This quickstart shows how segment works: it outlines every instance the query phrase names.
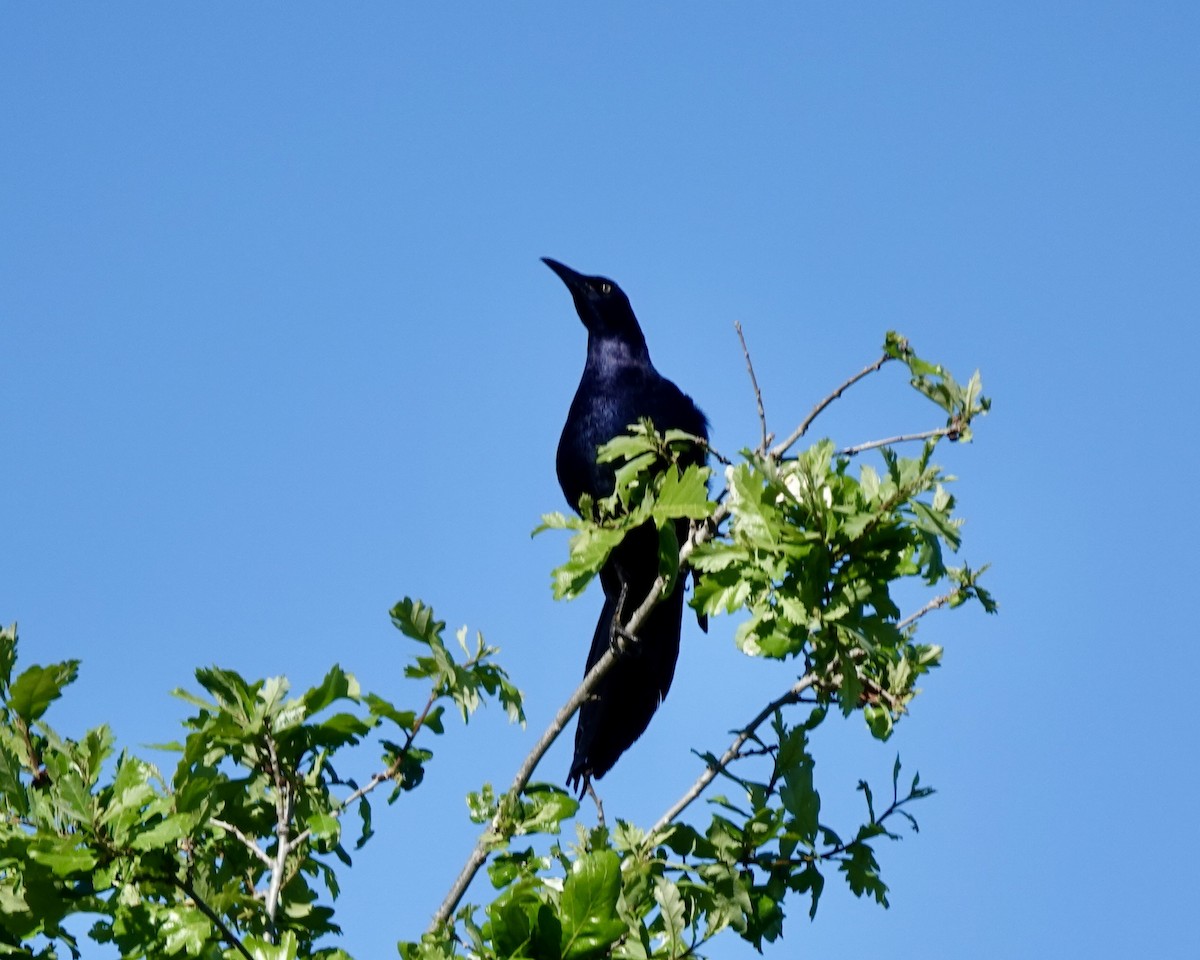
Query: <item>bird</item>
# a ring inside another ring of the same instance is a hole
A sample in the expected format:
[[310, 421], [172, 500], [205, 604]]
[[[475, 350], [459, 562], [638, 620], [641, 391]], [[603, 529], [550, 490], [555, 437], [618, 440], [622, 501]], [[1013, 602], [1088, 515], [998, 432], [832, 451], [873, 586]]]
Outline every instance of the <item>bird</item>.
[[[586, 362], [560, 437], [556, 458], [557, 479], [569, 504], [578, 513], [583, 494], [596, 500], [613, 494], [615, 480], [612, 465], [597, 463], [597, 450], [643, 418], [649, 418], [659, 432], [678, 428], [707, 442], [709, 421], [693, 400], [654, 368], [642, 330], [626, 294], [608, 277], [583, 275], [555, 260], [542, 258], [570, 290], [577, 314], [588, 332]], [[655, 711], [670, 689], [679, 652], [684, 590], [681, 576], [669, 596], [662, 599], [636, 631], [638, 645], [615, 663], [589, 699], [581, 706], [576, 729], [574, 756], [567, 779], [568, 787], [578, 787], [580, 795], [611, 769], [621, 755], [645, 732]], [[658, 535], [652, 520], [630, 531], [604, 564], [599, 574], [604, 600], [586, 661], [585, 676], [622, 631], [623, 623], [643, 603], [659, 574]], [[705, 462], [704, 446], [698, 445], [684, 457], [684, 464]], [[682, 544], [688, 535], [688, 520], [676, 521], [676, 535]]]

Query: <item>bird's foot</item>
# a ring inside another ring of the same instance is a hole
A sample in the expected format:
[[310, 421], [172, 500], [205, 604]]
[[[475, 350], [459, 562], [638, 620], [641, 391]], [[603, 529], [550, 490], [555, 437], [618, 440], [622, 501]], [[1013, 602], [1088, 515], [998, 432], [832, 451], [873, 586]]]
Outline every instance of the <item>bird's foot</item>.
[[627, 653], [631, 649], [636, 649], [637, 637], [625, 629], [622, 622], [625, 604], [628, 592], [628, 583], [622, 581], [621, 590], [613, 617], [610, 626], [609, 646], [619, 654]]
[[633, 634], [625, 630], [614, 617], [610, 630], [610, 646], [617, 654], [626, 654], [637, 649], [638, 638]]

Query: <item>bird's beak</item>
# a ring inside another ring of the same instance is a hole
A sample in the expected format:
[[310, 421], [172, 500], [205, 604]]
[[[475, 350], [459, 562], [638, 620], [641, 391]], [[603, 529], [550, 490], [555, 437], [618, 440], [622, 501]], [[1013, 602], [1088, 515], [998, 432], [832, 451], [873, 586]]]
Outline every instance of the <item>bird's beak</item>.
[[573, 294], [581, 290], [585, 285], [585, 277], [563, 264], [550, 258], [542, 257], [542, 261], [555, 272]]

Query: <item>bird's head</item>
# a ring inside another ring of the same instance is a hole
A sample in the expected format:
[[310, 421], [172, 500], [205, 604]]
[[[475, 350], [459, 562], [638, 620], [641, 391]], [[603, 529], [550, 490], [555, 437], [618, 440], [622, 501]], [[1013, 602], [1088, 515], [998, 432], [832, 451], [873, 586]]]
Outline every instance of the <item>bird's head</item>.
[[552, 258], [542, 258], [543, 262], [555, 272], [571, 292], [578, 315], [590, 333], [603, 338], [614, 337], [634, 343], [645, 344], [638, 322], [626, 295], [616, 283], [606, 277], [582, 275]]

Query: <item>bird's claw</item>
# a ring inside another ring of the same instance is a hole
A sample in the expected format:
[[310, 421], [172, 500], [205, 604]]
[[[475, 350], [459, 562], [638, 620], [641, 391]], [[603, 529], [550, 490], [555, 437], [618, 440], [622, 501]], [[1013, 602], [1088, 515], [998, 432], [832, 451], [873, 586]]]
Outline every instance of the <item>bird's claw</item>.
[[610, 646], [616, 653], [621, 654], [625, 653], [635, 646], [638, 641], [636, 636], [625, 629], [614, 618], [610, 630]]

